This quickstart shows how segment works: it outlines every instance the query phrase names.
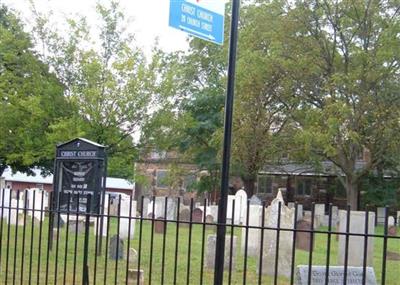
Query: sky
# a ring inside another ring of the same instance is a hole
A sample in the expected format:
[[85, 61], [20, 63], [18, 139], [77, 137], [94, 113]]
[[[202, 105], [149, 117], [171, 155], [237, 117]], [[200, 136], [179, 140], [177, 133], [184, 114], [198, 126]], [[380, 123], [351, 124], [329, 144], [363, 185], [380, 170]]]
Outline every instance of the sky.
[[[144, 52], [149, 54], [152, 47], [157, 37], [161, 48], [166, 51], [171, 51], [186, 50], [188, 46], [187, 40], [188, 36], [184, 33], [168, 26], [169, 6], [169, 0], [119, 0], [121, 6], [126, 17], [132, 20], [129, 24], [129, 28], [136, 36], [138, 46], [143, 48]], [[95, 10], [96, 0], [34, 0], [36, 7], [39, 12], [54, 11], [55, 19], [59, 19], [61, 24], [64, 18], [72, 15], [79, 14], [87, 17], [89, 25], [94, 26], [98, 24]], [[0, 0], [8, 6], [21, 13], [22, 19], [29, 25], [31, 17], [30, 10], [30, 5], [28, 0]], [[108, 3], [103, 0], [102, 3]]]

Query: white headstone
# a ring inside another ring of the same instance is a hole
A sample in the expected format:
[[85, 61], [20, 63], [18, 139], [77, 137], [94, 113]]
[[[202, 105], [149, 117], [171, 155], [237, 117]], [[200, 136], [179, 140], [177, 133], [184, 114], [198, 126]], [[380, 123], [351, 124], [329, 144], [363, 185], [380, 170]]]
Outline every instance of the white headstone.
[[[12, 192], [12, 190], [8, 188], [4, 188], [1, 192], [0, 190], [0, 217], [7, 218], [8, 218], [9, 211], [10, 210], [6, 208], [10, 206], [11, 190]], [[5, 208], [3, 210], [1, 207], [1, 206]]]
[[377, 223], [380, 224], [384, 224], [385, 222], [385, 217], [386, 209], [383, 207], [378, 207], [377, 210]]
[[[122, 239], [128, 239], [128, 237], [133, 240], [136, 219], [131, 218], [136, 216], [136, 201], [132, 201], [131, 210], [130, 207], [130, 196], [126, 195], [121, 195], [120, 217], [119, 237]], [[129, 220], [130, 222], [130, 230], [129, 227]]]
[[[248, 229], [247, 244], [247, 252], [248, 256], [259, 256], [260, 252], [260, 243], [261, 229], [254, 229], [250, 228]], [[249, 212], [249, 226], [261, 226], [262, 217], [262, 213], [263, 207], [258, 205], [250, 205]], [[242, 254], [245, 250], [246, 240], [246, 228], [242, 228], [241, 242]]]
[[262, 201], [255, 195], [253, 195], [250, 199], [250, 205], [260, 205], [260, 206], [262, 205]]
[[150, 200], [148, 197], [144, 197], [142, 201], [143, 201], [142, 208], [141, 210], [143, 214], [143, 216], [147, 218], [149, 206]]
[[177, 201], [174, 197], [170, 197], [168, 198], [167, 207], [167, 220], [176, 220], [177, 218]]
[[[349, 235], [348, 254], [348, 266], [363, 266], [364, 246], [364, 236], [353, 236]], [[366, 212], [360, 211], [350, 211], [350, 218], [349, 233], [365, 234], [365, 218]], [[338, 253], [338, 265], [344, 265], [345, 254], [346, 248], [346, 235], [339, 235], [339, 240], [338, 244], [339, 248]], [[373, 250], [374, 248], [374, 238], [368, 238], [367, 257], [367, 266], [373, 266], [373, 262], [374, 254]], [[339, 232], [346, 233], [347, 219], [347, 211], [339, 210]], [[375, 213], [370, 212], [368, 220], [368, 234], [374, 234], [375, 226]]]
[[315, 224], [315, 227], [319, 227], [321, 226], [325, 216], [325, 204], [315, 204], [315, 213], [314, 213], [316, 218], [317, 224]]
[[[235, 195], [228, 195], [227, 200], [227, 215], [226, 217], [228, 224], [230, 220], [231, 222], [232, 216], [233, 202], [235, 198]], [[236, 201], [235, 203], [235, 209], [236, 207]], [[235, 215], [236, 217], [236, 212]]]
[[400, 211], [397, 211], [397, 226], [400, 226]]
[[246, 224], [247, 206], [247, 194], [244, 190], [240, 189], [242, 190], [238, 190], [235, 195], [235, 224]]
[[[104, 212], [105, 216], [102, 217], [104, 218], [99, 217], [98, 220], [96, 217], [94, 220], [94, 234], [97, 235], [96, 230], [98, 233], [102, 232], [102, 236], [107, 236], [107, 224], [108, 220], [107, 216], [108, 212], [109, 196], [109, 194], [105, 194], [104, 197], [103, 208], [104, 206]], [[101, 228], [101, 225], [101, 221], [103, 221], [103, 224]], [[99, 225], [97, 225], [97, 221], [99, 222]]]
[[[289, 209], [285, 204], [281, 193], [279, 190], [277, 197], [273, 200], [271, 204], [265, 211], [265, 227], [277, 228], [279, 209], [279, 204], [281, 205], [280, 218], [280, 228], [294, 229], [294, 209]], [[280, 231], [279, 245], [278, 270], [277, 275], [285, 276], [289, 278], [291, 273], [293, 239], [293, 232], [287, 231]], [[275, 274], [275, 262], [277, 239], [277, 230], [271, 230], [264, 230], [264, 236], [262, 273], [274, 276]]]
[[216, 205], [212, 205], [206, 208], [206, 215], [211, 215], [213, 218], [214, 222], [216, 222], [218, 218], [218, 206]]
[[394, 226], [395, 224], [395, 220], [393, 216], [389, 216], [388, 219], [388, 226]]
[[[10, 220], [10, 224], [12, 225], [16, 225], [18, 220], [18, 226], [23, 226], [23, 220], [18, 219], [20, 214], [24, 211], [20, 209], [24, 207], [24, 201], [20, 199], [21, 200], [13, 199], [12, 197], [11, 202], [11, 209], [9, 218]], [[18, 213], [17, 211], [16, 207], [17, 209], [18, 207]]]

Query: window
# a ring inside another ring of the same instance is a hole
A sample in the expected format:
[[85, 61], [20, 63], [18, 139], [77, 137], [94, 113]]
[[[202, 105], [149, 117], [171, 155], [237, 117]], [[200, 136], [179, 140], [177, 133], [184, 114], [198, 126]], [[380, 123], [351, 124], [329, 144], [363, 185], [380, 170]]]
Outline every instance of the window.
[[159, 188], [168, 188], [167, 180], [168, 172], [167, 170], [157, 170], [156, 173], [156, 186]]
[[272, 177], [264, 175], [259, 175], [258, 178], [258, 193], [261, 193], [272, 194]]
[[297, 195], [311, 195], [312, 179], [308, 178], [301, 178], [297, 180]]

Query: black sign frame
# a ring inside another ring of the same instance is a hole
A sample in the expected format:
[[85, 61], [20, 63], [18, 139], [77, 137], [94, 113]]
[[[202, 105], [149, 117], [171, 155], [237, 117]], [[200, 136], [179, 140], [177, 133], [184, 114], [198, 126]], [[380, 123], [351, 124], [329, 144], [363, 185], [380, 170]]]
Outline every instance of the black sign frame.
[[[56, 150], [56, 157], [55, 161], [53, 186], [54, 192], [53, 209], [60, 211], [66, 211], [68, 202], [67, 196], [70, 200], [70, 210], [85, 213], [98, 214], [102, 213], [104, 197], [106, 185], [107, 162], [106, 147], [99, 144], [83, 138], [77, 138], [67, 142], [57, 145]], [[89, 211], [86, 208], [88, 195], [92, 196]], [[76, 197], [79, 192], [79, 201]]]

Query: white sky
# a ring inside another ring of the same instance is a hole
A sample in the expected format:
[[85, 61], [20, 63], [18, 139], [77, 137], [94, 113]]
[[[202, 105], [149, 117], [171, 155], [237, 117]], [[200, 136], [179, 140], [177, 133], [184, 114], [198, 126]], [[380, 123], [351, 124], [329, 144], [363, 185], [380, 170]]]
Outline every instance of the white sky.
[[[184, 50], [188, 48], [187, 38], [188, 36], [184, 33], [168, 26], [169, 6], [169, 0], [119, 0], [121, 6], [126, 17], [132, 19], [129, 24], [130, 31], [136, 35], [137, 45], [143, 48], [146, 54], [150, 54], [150, 50], [154, 43], [157, 37], [159, 40], [159, 46], [166, 51], [171, 51]], [[64, 18], [75, 14], [79, 14], [86, 17], [90, 26], [96, 26], [97, 19], [95, 10], [96, 0], [34, 0], [34, 1], [39, 12], [47, 12], [53, 9], [56, 18], [60, 18], [60, 23], [62, 23]], [[28, 0], [0, 0], [8, 6], [20, 12], [22, 17], [25, 22], [29, 23], [30, 15], [30, 5]], [[102, 3], [107, 3], [107, 1], [103, 0]]]

